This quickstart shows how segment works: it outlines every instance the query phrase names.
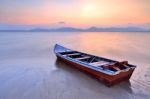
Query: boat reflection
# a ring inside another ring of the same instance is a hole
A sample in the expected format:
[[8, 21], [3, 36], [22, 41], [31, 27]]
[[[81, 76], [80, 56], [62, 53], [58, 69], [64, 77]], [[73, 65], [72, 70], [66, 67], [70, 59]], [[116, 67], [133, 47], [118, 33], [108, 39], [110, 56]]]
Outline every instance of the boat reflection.
[[[112, 87], [107, 87], [101, 83], [97, 80], [90, 76], [89, 74], [85, 73], [82, 72], [78, 70], [72, 66], [61, 61], [62, 60], [56, 59], [55, 63], [56, 67], [66, 74], [68, 75], [65, 75], [77, 79], [75, 80], [81, 82], [79, 83], [84, 85], [85, 84], [84, 82], [88, 83], [88, 85], [92, 85], [91, 84], [96, 87], [102, 89], [104, 89], [108, 91], [114, 90], [116, 93], [120, 90], [125, 90], [120, 92], [124, 92], [125, 91], [131, 94], [132, 92], [133, 94], [132, 89], [131, 83], [130, 81], [126, 81]], [[75, 83], [75, 81], [74, 79], [72, 83]], [[119, 90], [116, 90], [116, 88], [119, 88]]]

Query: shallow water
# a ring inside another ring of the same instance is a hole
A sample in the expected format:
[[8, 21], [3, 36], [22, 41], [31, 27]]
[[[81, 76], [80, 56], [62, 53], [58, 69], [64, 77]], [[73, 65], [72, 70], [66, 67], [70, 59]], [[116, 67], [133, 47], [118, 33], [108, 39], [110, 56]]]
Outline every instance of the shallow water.
[[[98, 99], [102, 98], [107, 99], [150, 99], [150, 45], [150, 33], [95, 33], [34, 33], [0, 33], [0, 99]], [[134, 72], [130, 80], [131, 81], [124, 82], [118, 85], [109, 88], [100, 83], [94, 79], [83, 73], [57, 60], [56, 56], [53, 52], [53, 48], [56, 43], [60, 44], [69, 48], [88, 53], [120, 61], [127, 60], [131, 63], [137, 65], [137, 67]]]

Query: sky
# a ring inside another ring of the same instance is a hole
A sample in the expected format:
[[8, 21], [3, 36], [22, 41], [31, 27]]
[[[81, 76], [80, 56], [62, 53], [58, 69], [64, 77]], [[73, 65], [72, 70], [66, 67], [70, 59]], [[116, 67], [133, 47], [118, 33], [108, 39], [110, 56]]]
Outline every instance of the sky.
[[0, 0], [0, 26], [1, 28], [15, 26], [23, 26], [27, 27], [29, 26], [50, 27], [79, 27], [84, 28], [93, 26], [100, 27], [106, 27], [127, 26], [133, 26], [150, 27], [150, 0]]

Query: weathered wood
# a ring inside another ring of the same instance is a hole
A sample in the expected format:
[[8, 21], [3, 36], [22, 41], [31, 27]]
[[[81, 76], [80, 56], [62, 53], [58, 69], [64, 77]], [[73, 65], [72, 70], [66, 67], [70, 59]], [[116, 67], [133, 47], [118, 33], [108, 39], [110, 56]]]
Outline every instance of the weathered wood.
[[76, 58], [74, 58], [80, 60], [83, 59], [87, 59], [91, 57], [88, 56], [84, 56], [86, 57]]
[[[69, 50], [70, 52], [70, 49], [68, 49], [59, 45], [56, 45], [54, 51], [57, 57], [61, 60], [68, 64], [70, 64], [75, 67], [87, 73], [105, 84], [109, 86], [111, 86], [126, 80], [129, 80], [136, 66], [130, 64], [126, 64], [126, 62], [123, 63], [128, 66], [126, 67], [128, 68], [120, 67], [122, 66], [120, 62], [104, 58], [95, 56], [89, 54], [81, 53], [83, 52], [78, 52], [81, 56], [81, 58], [75, 57], [69, 57], [69, 58], [65, 56], [61, 55], [61, 53], [59, 53], [59, 51], [62, 52], [66, 50]], [[70, 55], [75, 55], [76, 53], [72, 54]], [[101, 68], [97, 68], [98, 67], [102, 67]], [[84, 57], [82, 56], [83, 54], [84, 56]], [[95, 67], [97, 67], [96, 68], [92, 68]], [[78, 62], [77, 60], [78, 58]]]

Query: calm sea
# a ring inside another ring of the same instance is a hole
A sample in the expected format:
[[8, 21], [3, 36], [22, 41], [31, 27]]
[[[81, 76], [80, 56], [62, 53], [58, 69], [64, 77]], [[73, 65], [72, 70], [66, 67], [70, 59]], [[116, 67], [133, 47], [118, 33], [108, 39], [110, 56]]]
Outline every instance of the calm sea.
[[[126, 33], [108, 32], [90, 33], [92, 32], [84, 33], [71, 33], [67, 33], [37, 32], [39, 33], [33, 32], [29, 33], [25, 32], [21, 33], [15, 33], [0, 33], [0, 99], [101, 99], [99, 98], [108, 99], [150, 99], [150, 33]], [[107, 87], [83, 73], [61, 62], [58, 62], [53, 51], [54, 45], [57, 43], [69, 48], [95, 55], [121, 61], [125, 60], [129, 60], [129, 63], [137, 65], [137, 67], [134, 72], [130, 80], [130, 81], [122, 83], [118, 85], [111, 87]]]

